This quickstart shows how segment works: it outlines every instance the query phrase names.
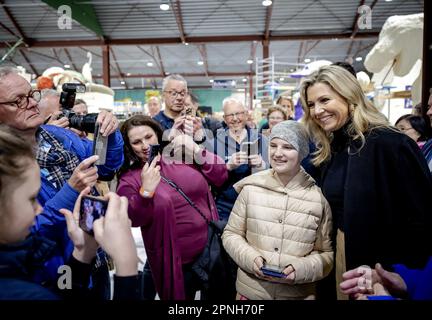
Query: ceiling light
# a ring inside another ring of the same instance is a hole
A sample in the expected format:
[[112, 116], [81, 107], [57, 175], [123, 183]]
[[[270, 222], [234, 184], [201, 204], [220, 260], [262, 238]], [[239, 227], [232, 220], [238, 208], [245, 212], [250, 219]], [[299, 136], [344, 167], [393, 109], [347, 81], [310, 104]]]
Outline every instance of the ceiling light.
[[161, 5], [160, 3], [160, 8], [162, 11], [166, 11], [170, 9], [170, 7], [168, 3], [166, 2], [168, 1], [162, 1]]
[[125, 84], [125, 81], [123, 81], [119, 82], [123, 85]]
[[147, 62], [147, 66], [150, 67], [154, 66], [153, 65], [153, 63], [151, 62]]
[[359, 62], [360, 61], [362, 61], [362, 57], [356, 57], [355, 60]]
[[198, 61], [197, 64], [201, 66], [205, 64], [204, 63], [203, 61]]
[[393, 0], [384, 0], [387, 2], [391, 2]]
[[305, 64], [306, 63], [308, 63], [312, 60], [308, 58], [304, 59]]
[[215, 81], [212, 79], [210, 79], [209, 82], [212, 83]]
[[282, 81], [286, 80], [282, 77], [278, 80]]
[[254, 61], [252, 59], [248, 59], [247, 62], [249, 64], [253, 64]]
[[294, 72], [294, 69], [290, 69], [290, 72]]
[[66, 69], [70, 68], [70, 65], [66, 64], [65, 63], [64, 68], [68, 68]]
[[184, 45], [187, 46], [190, 44], [188, 42], [184, 42]]
[[132, 74], [130, 73], [125, 74], [128, 76], [129, 76]]
[[242, 79], [243, 82], [247, 82], [247, 79], [245, 78]]
[[272, 5], [272, 1], [270, 0], [266, 0], [262, 1], [262, 3], [263, 6], [268, 6]]

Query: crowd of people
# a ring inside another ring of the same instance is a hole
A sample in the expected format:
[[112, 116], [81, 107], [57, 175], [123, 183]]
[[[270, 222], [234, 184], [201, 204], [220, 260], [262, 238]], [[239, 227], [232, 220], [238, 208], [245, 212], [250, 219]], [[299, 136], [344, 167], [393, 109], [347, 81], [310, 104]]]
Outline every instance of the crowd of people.
[[[432, 240], [429, 232], [432, 221], [427, 199], [432, 190], [432, 93], [424, 113], [428, 118], [417, 115], [404, 115], [393, 125], [366, 97], [352, 71], [340, 63], [323, 67], [302, 81], [299, 94], [304, 116], [297, 122], [293, 100], [289, 94], [283, 93], [268, 110], [266, 121], [260, 126], [250, 124], [248, 108], [236, 98], [228, 97], [222, 101], [223, 121], [200, 114], [198, 101], [181, 75], [171, 74], [163, 80], [161, 97], [149, 98], [147, 114], [132, 116], [120, 124], [111, 111], [101, 110], [96, 119], [100, 134], [107, 138], [106, 162], [97, 166], [98, 156], [93, 154], [92, 133], [72, 126], [59, 101], [60, 97], [56, 90], [36, 90], [12, 68], [0, 67], [0, 300], [44, 299], [151, 300], [194, 300], [198, 291], [206, 299], [206, 289], [194, 268], [208, 241], [208, 221], [219, 221], [226, 225], [222, 235], [223, 250], [229, 255], [228, 277], [220, 280], [232, 282], [235, 293], [227, 292], [224, 298], [243, 300], [281, 300], [320, 299], [325, 295], [345, 299], [432, 299]], [[82, 198], [90, 195], [108, 202], [105, 214], [88, 220], [86, 231], [79, 226], [80, 215], [92, 208], [81, 208]], [[140, 227], [147, 257], [143, 270], [138, 270], [138, 257], [130, 227]], [[85, 101], [76, 99], [73, 113], [84, 116], [88, 111]], [[111, 181], [112, 192], [105, 194], [98, 186], [98, 180]], [[61, 286], [59, 281], [65, 266], [74, 275]], [[115, 268], [114, 285], [110, 284], [109, 272]]]

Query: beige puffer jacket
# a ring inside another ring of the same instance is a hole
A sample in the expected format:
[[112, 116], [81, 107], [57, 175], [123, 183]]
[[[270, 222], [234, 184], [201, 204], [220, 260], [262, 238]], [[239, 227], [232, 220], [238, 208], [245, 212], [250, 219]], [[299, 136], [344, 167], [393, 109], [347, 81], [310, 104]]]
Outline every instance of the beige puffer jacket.
[[[274, 171], [270, 169], [250, 176], [238, 182], [234, 187], [239, 194], [222, 237], [224, 248], [239, 266], [236, 285], [238, 293], [250, 299], [313, 299], [315, 295], [315, 282], [325, 277], [331, 270], [333, 266], [333, 253], [331, 243], [331, 211], [327, 201], [313, 179], [302, 169], [285, 187]], [[282, 283], [277, 283], [261, 280], [254, 276], [253, 268], [255, 257], [262, 256], [268, 264], [272, 264], [284, 268], [291, 264], [295, 270], [295, 280], [293, 285]]]

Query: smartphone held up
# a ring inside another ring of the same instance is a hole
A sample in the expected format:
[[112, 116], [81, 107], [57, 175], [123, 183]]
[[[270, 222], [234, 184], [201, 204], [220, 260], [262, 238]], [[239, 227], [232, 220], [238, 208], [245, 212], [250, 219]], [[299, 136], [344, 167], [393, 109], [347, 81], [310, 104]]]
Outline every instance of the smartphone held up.
[[108, 201], [96, 197], [90, 196], [83, 196], [81, 199], [80, 207], [79, 224], [80, 228], [88, 234], [93, 235], [93, 225], [94, 221], [105, 215], [108, 207]]
[[159, 154], [161, 150], [160, 151], [161, 147], [160, 144], [151, 144], [148, 158], [147, 163], [150, 165], [155, 157]]
[[96, 123], [94, 134], [93, 147], [93, 155], [98, 155], [99, 159], [95, 162], [95, 165], [104, 165], [106, 161], [107, 150], [108, 146], [108, 138], [107, 136], [103, 136], [99, 131], [100, 127], [100, 124]]

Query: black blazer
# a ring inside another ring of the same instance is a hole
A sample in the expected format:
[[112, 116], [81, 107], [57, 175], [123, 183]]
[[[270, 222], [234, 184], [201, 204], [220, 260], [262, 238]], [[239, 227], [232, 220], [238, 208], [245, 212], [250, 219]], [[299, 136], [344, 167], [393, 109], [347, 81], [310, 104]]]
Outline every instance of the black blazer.
[[[387, 129], [375, 129], [366, 135], [366, 144], [358, 151], [359, 143], [351, 141], [346, 174], [344, 202], [344, 218], [345, 245], [347, 270], [363, 265], [373, 266], [378, 262], [386, 266], [396, 263], [402, 263], [412, 267], [423, 267], [432, 253], [432, 208], [430, 199], [432, 198], [432, 178], [423, 155], [415, 142], [406, 135]], [[346, 148], [341, 152], [349, 152]]]

